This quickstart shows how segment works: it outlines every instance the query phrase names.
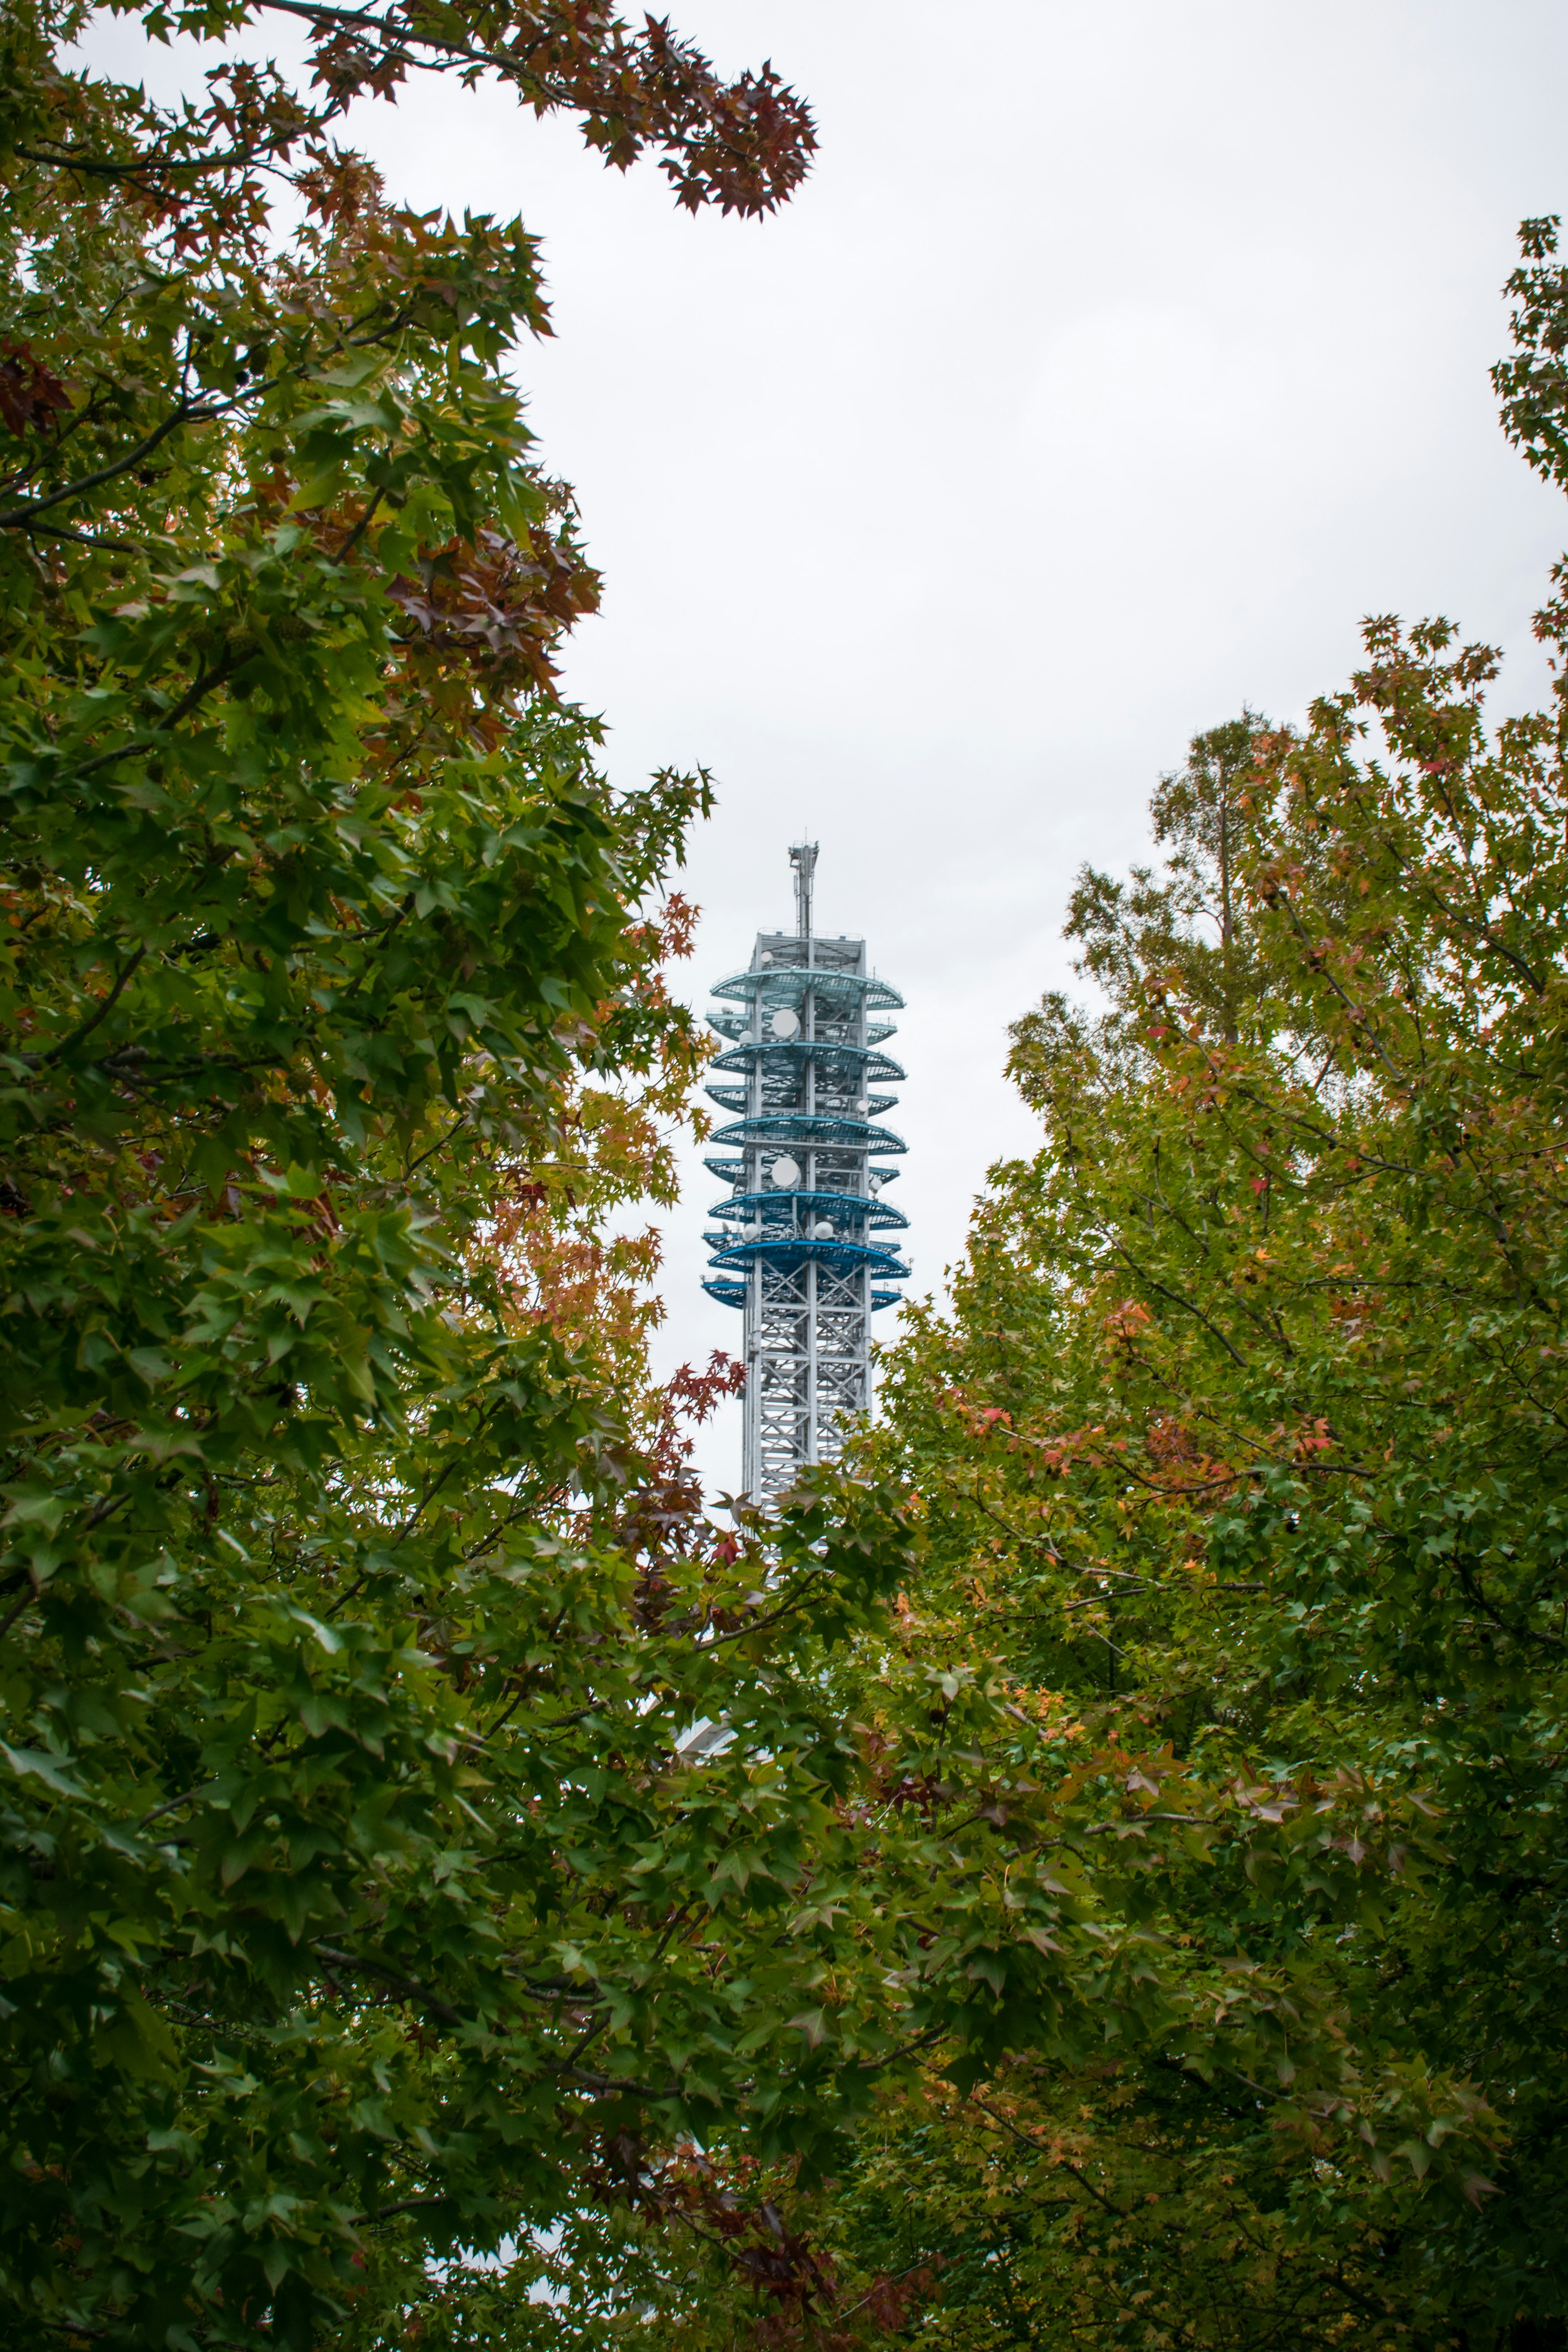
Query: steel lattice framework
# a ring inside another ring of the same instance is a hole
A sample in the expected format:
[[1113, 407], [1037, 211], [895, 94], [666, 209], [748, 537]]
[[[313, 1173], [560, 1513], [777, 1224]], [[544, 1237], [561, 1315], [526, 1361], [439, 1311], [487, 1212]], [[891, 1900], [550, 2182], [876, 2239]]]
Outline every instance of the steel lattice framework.
[[864, 940], [816, 936], [811, 923], [816, 843], [791, 848], [797, 914], [794, 933], [759, 933], [749, 969], [719, 982], [710, 1022], [729, 1043], [714, 1062], [710, 1097], [737, 1118], [715, 1130], [714, 1142], [731, 1150], [705, 1163], [731, 1188], [710, 1213], [721, 1223], [704, 1236], [712, 1255], [706, 1291], [745, 1313], [743, 1492], [759, 1504], [789, 1488], [803, 1465], [837, 1456], [847, 1420], [871, 1406], [870, 1322], [873, 1311], [899, 1301], [889, 1285], [910, 1273], [886, 1237], [908, 1223], [882, 1196], [907, 1146], [878, 1120], [898, 1098], [879, 1089], [906, 1074], [881, 1048], [894, 1027], [879, 1016], [903, 1005], [900, 993], [868, 970]]

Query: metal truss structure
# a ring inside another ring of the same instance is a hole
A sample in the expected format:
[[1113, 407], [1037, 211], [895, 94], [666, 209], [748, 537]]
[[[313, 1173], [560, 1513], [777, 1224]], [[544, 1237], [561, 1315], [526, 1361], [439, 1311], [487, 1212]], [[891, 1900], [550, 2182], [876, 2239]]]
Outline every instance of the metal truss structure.
[[720, 1223], [704, 1236], [712, 1255], [706, 1291], [745, 1314], [743, 1492], [761, 1505], [791, 1486], [803, 1465], [838, 1454], [847, 1418], [869, 1411], [871, 1313], [899, 1300], [890, 1285], [910, 1273], [887, 1238], [908, 1222], [883, 1196], [906, 1144], [878, 1120], [898, 1098], [879, 1089], [906, 1074], [881, 1048], [894, 1026], [879, 1016], [903, 1006], [899, 992], [868, 971], [864, 940], [816, 936], [812, 920], [816, 843], [793, 846], [796, 918], [794, 933], [759, 933], [749, 969], [720, 982], [710, 1023], [728, 1043], [714, 1063], [710, 1098], [739, 1118], [717, 1129], [713, 1140], [731, 1153], [705, 1162], [731, 1189], [710, 1213]]

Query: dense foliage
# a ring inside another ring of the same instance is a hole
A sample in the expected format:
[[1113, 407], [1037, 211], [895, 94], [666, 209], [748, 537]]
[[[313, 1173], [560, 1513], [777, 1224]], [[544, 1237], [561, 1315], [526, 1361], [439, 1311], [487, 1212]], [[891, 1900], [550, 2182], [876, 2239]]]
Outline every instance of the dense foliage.
[[[810, 124], [769, 73], [728, 87], [660, 27], [633, 34], [603, 10], [289, 11], [316, 35], [314, 94], [232, 59], [174, 113], [63, 62], [80, 12], [47, 5], [5, 13], [0, 398], [5, 1087], [0, 1250], [5, 1306], [0, 2053], [7, 2125], [0, 2287], [6, 2345], [319, 2343], [344, 2324], [398, 2326], [395, 2252], [486, 2244], [569, 2203], [605, 2135], [748, 2110], [784, 2145], [831, 2120], [834, 2071], [795, 2025], [812, 1970], [777, 1932], [805, 1846], [832, 1869], [834, 1735], [807, 1670], [898, 1564], [806, 1519], [784, 1542], [764, 1608], [755, 1564], [694, 1517], [677, 1433], [641, 1403], [646, 1244], [605, 1238], [605, 1216], [670, 1180], [665, 1133], [701, 1056], [659, 971], [687, 917], [658, 894], [707, 784], [673, 776], [619, 796], [596, 773], [595, 727], [553, 695], [552, 647], [596, 596], [566, 494], [536, 464], [503, 358], [519, 333], [545, 328], [532, 247], [518, 224], [409, 216], [330, 135], [349, 98], [420, 66], [496, 68], [529, 107], [573, 109], [613, 162], [660, 152], [683, 200], [764, 211], [805, 168]], [[243, 29], [254, 9], [150, 10], [149, 31]], [[721, 1717], [752, 1736], [704, 1769], [682, 1738]], [[801, 1655], [797, 1602], [837, 1577]]]
[[[1070, 918], [1100, 1010], [1050, 1000], [1016, 1030], [1014, 1071], [1047, 1128], [1038, 1159], [996, 1171], [950, 1313], [915, 1318], [854, 1478], [802, 1492], [767, 1538], [703, 1519], [680, 1433], [728, 1384], [722, 1366], [653, 1398], [641, 1365], [652, 1246], [607, 1221], [671, 1180], [665, 1135], [700, 1057], [661, 975], [689, 912], [663, 889], [705, 780], [607, 789], [590, 722], [555, 694], [553, 649], [596, 597], [568, 494], [536, 462], [505, 360], [546, 319], [521, 226], [402, 213], [332, 134], [348, 103], [418, 70], [502, 76], [528, 109], [570, 110], [611, 163], [656, 154], [682, 203], [765, 213], [807, 168], [810, 118], [768, 68], [728, 85], [668, 30], [587, 5], [337, 8], [295, 0], [144, 10], [150, 32], [239, 33], [271, 12], [310, 35], [310, 89], [233, 55], [174, 112], [65, 63], [80, 14], [41, 0], [0, 26], [5, 214], [0, 351], [5, 1371], [0, 1580], [0, 2052], [8, 2123], [0, 2286], [7, 2344], [497, 2346], [625, 2333], [1086, 2344], [1556, 2343], [1564, 2309], [1562, 1919], [1563, 1572], [1565, 709], [1488, 727], [1492, 657], [1438, 625], [1371, 625], [1366, 670], [1297, 733], [1244, 718], [1201, 739], [1154, 802], [1162, 870], [1081, 880]], [[1568, 481], [1568, 282], [1542, 222], [1529, 226], [1504, 419], [1543, 472]], [[1568, 601], [1539, 625], [1561, 657]]]
[[[1568, 604], [1555, 597], [1538, 620], [1559, 684], [1547, 711], [1489, 725], [1484, 700], [1498, 661], [1443, 624], [1369, 623], [1364, 668], [1292, 730], [1247, 714], [1198, 738], [1150, 812], [1161, 862], [1122, 882], [1086, 870], [1068, 915], [1094, 1007], [1051, 996], [1015, 1029], [1012, 1072], [1046, 1129], [1037, 1157], [994, 1170], [948, 1311], [919, 1311], [884, 1365], [884, 1417], [862, 1464], [906, 1499], [922, 1542], [893, 1645], [861, 1650], [863, 1719], [907, 1663], [1002, 1696], [1020, 1733], [1016, 1779], [981, 1807], [1009, 1903], [1070, 1895], [1046, 1940], [1052, 1969], [1026, 2002], [997, 2001], [984, 2047], [939, 2037], [923, 2083], [888, 2090], [829, 2190], [766, 2174], [812, 2270], [762, 2264], [755, 2187], [725, 2256], [694, 2240], [713, 2216], [677, 2174], [663, 2193], [689, 2225], [575, 2249], [576, 2313], [590, 2336], [639, 2307], [676, 2331], [843, 2342], [869, 2327], [933, 2347], [1406, 2345], [1530, 2351], [1563, 2343], [1568, 2279], [1564, 1931], [1568, 1674]], [[1548, 478], [1568, 488], [1568, 288], [1551, 223], [1527, 224], [1511, 359], [1496, 373], [1506, 427]], [[952, 1894], [979, 1868], [967, 1726], [902, 1801], [923, 1811], [932, 1871]], [[1105, 1958], [1093, 2000], [1081, 1937]]]
[[[1152, 1927], [1193, 1987], [1275, 1979], [1300, 2016], [1300, 2044], [1275, 2069], [1195, 2074], [1173, 2039], [1109, 2033], [1091, 2064], [1066, 2068], [1020, 2043], [981, 2105], [942, 2090], [924, 2115], [896, 2109], [852, 2179], [841, 2224], [861, 2259], [949, 2261], [933, 2342], [1559, 2344], [1568, 2304], [1563, 1834], [1568, 1805], [1568, 610], [1554, 597], [1536, 625], [1559, 677], [1547, 710], [1489, 726], [1483, 702], [1498, 660], [1441, 624], [1368, 623], [1365, 667], [1297, 732], [1246, 716], [1199, 739], [1151, 808], [1163, 863], [1122, 883], [1086, 871], [1068, 920], [1101, 1009], [1050, 999], [1016, 1028], [1012, 1072], [1047, 1129], [1038, 1158], [995, 1172], [949, 1318], [928, 1313], [893, 1360], [880, 1464], [916, 1482], [929, 1507], [928, 1635], [1064, 1697], [1094, 1738], [1163, 1736], [1165, 1771], [1142, 1770], [1152, 1813], [1184, 1782], [1305, 1824], [1329, 1788], [1354, 1785], [1376, 1822], [1395, 1796], [1430, 1811], [1437, 1845], [1344, 1927], [1227, 1860], [1226, 1834], [1161, 1891]], [[1568, 292], [1551, 223], [1526, 224], [1512, 359], [1496, 372], [1507, 430], [1564, 488]], [[1336, 2038], [1347, 2075], [1451, 2087], [1426, 2133], [1372, 2148], [1311, 2056], [1314, 2018]], [[1456, 2200], [1433, 2182], [1447, 2133], [1472, 2171]]]

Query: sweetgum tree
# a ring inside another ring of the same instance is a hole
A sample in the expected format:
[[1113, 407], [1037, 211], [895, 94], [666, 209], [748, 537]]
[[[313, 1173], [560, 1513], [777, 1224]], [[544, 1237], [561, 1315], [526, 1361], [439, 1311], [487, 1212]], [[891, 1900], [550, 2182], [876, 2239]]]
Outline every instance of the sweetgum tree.
[[[924, 1642], [954, 1659], [993, 1654], [1026, 1687], [1065, 1702], [1086, 1740], [1123, 1746], [1152, 1865], [1173, 1790], [1212, 1824], [1198, 1868], [1152, 1874], [1151, 1965], [1170, 1974], [1169, 2015], [1152, 2035], [1110, 2019], [1100, 2050], [1075, 2066], [1024, 2032], [985, 2085], [933, 2082], [923, 2108], [892, 2101], [847, 2182], [833, 2231], [861, 2263], [947, 2263], [922, 2340], [947, 2343], [1558, 2346], [1568, 2313], [1564, 1937], [1568, 1646], [1568, 667], [1563, 576], [1536, 624], [1559, 680], [1545, 711], [1489, 723], [1496, 656], [1443, 623], [1369, 622], [1364, 667], [1295, 731], [1245, 717], [1198, 739], [1151, 811], [1163, 861], [1122, 883], [1086, 872], [1069, 918], [1100, 1009], [1050, 997], [1015, 1029], [1012, 1073], [1046, 1126], [1038, 1157], [994, 1171], [948, 1318], [928, 1311], [890, 1361], [878, 1462], [925, 1498], [931, 1552], [919, 1589]], [[1506, 429], [1546, 478], [1568, 488], [1568, 288], [1552, 221], [1526, 224], [1510, 359], [1495, 373]], [[1431, 1837], [1337, 1914], [1309, 1872], [1290, 1885], [1238, 1843], [1259, 1809], [1310, 1846], [1325, 1804], [1353, 1790], [1358, 1823], [1337, 1853], [1367, 1874], [1392, 1805], [1431, 1815]], [[1263, 2064], [1194, 2046], [1184, 2000], [1224, 2005], [1229, 1987], [1277, 1999], [1282, 2042]], [[1399, 2112], [1417, 2085], [1433, 2105], [1424, 2129]]]
[[[898, 1564], [805, 1509], [761, 1570], [695, 1517], [675, 1433], [637, 1408], [645, 1247], [605, 1239], [604, 1212], [669, 1181], [659, 1129], [684, 1100], [699, 1052], [659, 974], [685, 914], [658, 892], [708, 786], [675, 776], [616, 795], [596, 772], [595, 728], [553, 693], [553, 648], [596, 596], [566, 494], [535, 462], [503, 355], [545, 320], [532, 247], [519, 225], [399, 212], [333, 131], [347, 104], [418, 70], [498, 74], [534, 112], [568, 110], [611, 163], [657, 155], [683, 203], [765, 213], [805, 170], [810, 120], [769, 70], [726, 84], [669, 31], [588, 6], [278, 10], [310, 36], [311, 85], [233, 62], [172, 111], [63, 61], [83, 12], [46, 4], [7, 10], [0, 36], [6, 203], [0, 299], [0, 856], [4, 856], [0, 1665], [6, 2190], [0, 2203], [0, 2307], [9, 2345], [310, 2345], [392, 2326], [429, 2252], [487, 2246], [573, 2204], [605, 2138], [742, 2115], [781, 2148], [826, 2130], [899, 2037], [870, 1990], [846, 2052], [800, 2030], [838, 1912], [787, 1934], [807, 1851], [832, 1874], [844, 1758], [815, 1664]], [[143, 11], [150, 33], [237, 34], [267, 13], [242, 4]], [[700, 1769], [683, 1734], [724, 1718], [733, 1752]]]
[[[432, 2342], [644, 2338], [784, 2347], [897, 2332], [922, 2344], [1531, 2344], [1554, 2308], [1558, 2063], [1537, 2011], [1551, 1996], [1558, 1596], [1510, 1597], [1503, 1573], [1477, 1584], [1500, 1629], [1442, 1579], [1436, 1504], [1470, 1458], [1501, 1281], [1473, 1232], [1436, 1255], [1434, 1222], [1383, 1193], [1395, 1150], [1462, 1204], [1467, 1181], [1426, 1100], [1380, 1096], [1368, 1070], [1369, 940], [1395, 956], [1403, 1008], [1417, 894], [1458, 874], [1418, 745], [1465, 734], [1469, 786], [1493, 808], [1533, 808], [1557, 718], [1484, 735], [1479, 698], [1490, 659], [1378, 624], [1372, 667], [1300, 738], [1246, 717], [1198, 739], [1152, 811], [1165, 860], [1123, 887], [1090, 872], [1075, 891], [1071, 925], [1108, 1003], [1097, 1019], [1054, 1001], [1018, 1026], [1014, 1067], [1049, 1129], [1038, 1160], [998, 1172], [947, 1319], [928, 1311], [886, 1364], [886, 1423], [863, 1453], [903, 1508], [884, 1540], [918, 1538], [893, 1617], [822, 1668], [863, 1744], [846, 1812], [876, 1905], [910, 1904], [909, 1931], [884, 1942], [926, 2070], [892, 2078], [825, 2185], [726, 2126], [655, 2162], [606, 2168], [528, 2284], [550, 2284], [548, 2320], [473, 2276], [420, 2308]], [[1443, 984], [1446, 1068], [1498, 1085], [1494, 972], [1482, 1021]], [[1549, 803], [1538, 837], [1517, 836], [1517, 885], [1555, 925], [1562, 824]], [[1489, 1461], [1518, 1448], [1520, 1486], [1540, 1437], [1500, 1391]], [[1372, 1277], [1411, 1292], [1404, 1321], [1367, 1314]], [[1511, 1524], [1556, 1526], [1548, 1473]], [[1528, 1807], [1494, 1779], [1503, 1762], [1536, 1776]], [[932, 1702], [917, 1744], [909, 1694], [923, 1680]], [[1427, 1575], [1447, 1630], [1420, 1630]], [[1554, 1248], [1550, 1190], [1531, 1248]], [[1403, 1414], [1431, 1412], [1402, 1456]], [[1455, 1322], [1460, 1265], [1474, 1286]]]
[[[901, 1800], [921, 1811], [950, 1900], [1000, 1860], [1010, 1899], [1052, 1946], [1032, 2007], [997, 2001], [982, 2068], [974, 2033], [934, 2041], [924, 2083], [888, 2088], [812, 2223], [816, 2275], [788, 2300], [759, 2272], [762, 2340], [856, 2330], [872, 2310], [924, 2346], [1326, 2347], [1345, 2342], [1536, 2352], [1568, 2339], [1564, 1853], [1568, 1809], [1568, 610], [1561, 574], [1536, 625], [1559, 677], [1545, 711], [1489, 722], [1497, 656], [1441, 623], [1369, 622], [1364, 667], [1294, 731], [1247, 714], [1197, 738], [1151, 807], [1159, 860], [1123, 881], [1086, 871], [1068, 916], [1095, 1004], [1050, 997], [1015, 1029], [1012, 1073], [1046, 1129], [1038, 1156], [994, 1170], [948, 1311], [924, 1310], [884, 1364], [884, 1423], [862, 1454], [922, 1533], [895, 1648], [951, 1685], [1004, 1693], [1019, 1737], [1015, 1774], [978, 1808], [951, 1745]], [[1511, 358], [1495, 373], [1506, 428], [1547, 478], [1568, 488], [1568, 287], [1552, 221], [1526, 224]], [[670, 2279], [640, 2254], [625, 2274], [670, 2335], [727, 2334], [749, 2303], [734, 2278]], [[1047, 1924], [1023, 1907], [1054, 1884], [1064, 1916]], [[1083, 1962], [1085, 1934], [1105, 1955], [1099, 2006]]]

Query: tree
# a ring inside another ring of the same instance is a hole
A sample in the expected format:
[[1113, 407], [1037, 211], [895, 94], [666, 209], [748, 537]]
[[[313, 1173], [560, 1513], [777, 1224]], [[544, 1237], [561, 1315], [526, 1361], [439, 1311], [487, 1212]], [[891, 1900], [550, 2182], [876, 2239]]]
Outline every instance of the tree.
[[[819, 2246], [853, 2284], [923, 2270], [917, 2343], [1280, 2347], [1393, 2342], [1537, 2352], [1568, 2330], [1563, 1948], [1568, 1507], [1564, 1232], [1568, 1172], [1568, 612], [1563, 571], [1536, 625], [1558, 675], [1546, 711], [1489, 723], [1496, 656], [1443, 623], [1369, 622], [1364, 667], [1294, 731], [1250, 714], [1200, 737], [1152, 809], [1163, 870], [1080, 877], [1069, 918], [1100, 1009], [1050, 997], [1015, 1028], [1012, 1073], [1046, 1129], [1039, 1155], [994, 1171], [948, 1315], [926, 1307], [884, 1364], [884, 1418], [864, 1465], [918, 1496], [927, 1548], [910, 1595], [909, 1647], [934, 1669], [1006, 1684], [1021, 1717], [1056, 1718], [1058, 1755], [1030, 1767], [1066, 1817], [1050, 1864], [1064, 1885], [1095, 1830], [1133, 1847], [1142, 1872], [1094, 1882], [1099, 1932], [1142, 1937], [1146, 2005], [1110, 2004], [1075, 2050], [1057, 2018], [1011, 2019], [984, 2075], [941, 2044], [922, 2091], [890, 2090], [817, 2223]], [[1549, 479], [1568, 488], [1568, 288], [1552, 222], [1525, 224], [1512, 356], [1496, 373], [1506, 428]], [[1008, 1812], [1015, 1889], [1041, 1849], [1034, 1801]], [[939, 1852], [970, 1801], [945, 1783], [926, 1792]]]
[[[685, 918], [659, 891], [708, 783], [670, 775], [620, 796], [596, 772], [595, 726], [554, 693], [553, 648], [596, 596], [567, 494], [537, 464], [503, 361], [519, 331], [546, 330], [532, 246], [519, 224], [414, 217], [331, 134], [348, 100], [420, 70], [500, 74], [532, 110], [570, 109], [611, 163], [658, 155], [682, 203], [765, 212], [805, 170], [810, 119], [769, 69], [726, 86], [663, 26], [631, 31], [604, 8], [279, 9], [312, 35], [312, 90], [236, 63], [172, 113], [62, 61], [83, 12], [45, 3], [7, 11], [2, 35], [6, 215], [0, 379], [5, 1097], [0, 1239], [5, 1314], [0, 1703], [4, 1709], [3, 2052], [9, 2158], [0, 2251], [8, 2345], [318, 2345], [395, 2314], [374, 2281], [569, 2209], [605, 2137], [742, 2114], [782, 2147], [822, 2134], [897, 2037], [875, 2003], [842, 2063], [792, 2024], [821, 1964], [780, 1937], [805, 1847], [832, 1873], [841, 1741], [816, 1693], [816, 1663], [899, 1566], [803, 1505], [767, 1572], [669, 1491], [670, 1433], [642, 1397], [637, 1255], [604, 1239], [604, 1213], [669, 1179], [658, 1124], [682, 1105], [701, 1055], [659, 971]], [[231, 33], [263, 13], [239, 5], [145, 9], [149, 32]], [[704, 1721], [732, 1726], [731, 1761], [681, 1744]]]

